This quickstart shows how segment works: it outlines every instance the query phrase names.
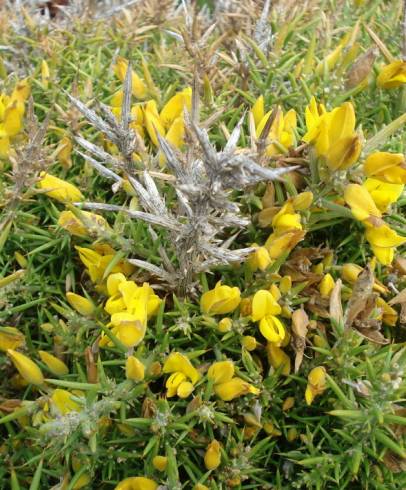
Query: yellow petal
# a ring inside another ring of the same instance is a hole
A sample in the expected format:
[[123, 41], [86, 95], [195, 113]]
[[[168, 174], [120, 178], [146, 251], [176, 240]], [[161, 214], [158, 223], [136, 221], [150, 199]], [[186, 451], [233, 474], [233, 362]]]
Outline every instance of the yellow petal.
[[404, 154], [398, 153], [380, 152], [376, 152], [368, 156], [364, 164], [364, 172], [367, 177], [374, 177], [388, 183], [397, 184], [406, 184], [406, 166]]
[[55, 389], [52, 394], [51, 399], [52, 402], [56, 407], [61, 415], [64, 415], [72, 411], [80, 411], [81, 408], [79, 404], [72, 400], [72, 393], [66, 390], [62, 389]]
[[82, 296], [72, 292], [66, 293], [66, 297], [70, 305], [79, 313], [84, 316], [90, 316], [94, 313], [95, 307], [91, 301], [86, 298]]
[[365, 187], [358, 184], [350, 184], [346, 186], [344, 193], [344, 197], [345, 201], [351, 208], [352, 213], [357, 220], [362, 221], [369, 218], [370, 216], [377, 217], [381, 217], [381, 213], [375, 204], [371, 196]]
[[64, 362], [53, 355], [45, 351], [39, 350], [38, 353], [42, 361], [54, 375], [59, 376], [63, 376], [69, 373], [69, 370], [67, 366]]
[[223, 383], [231, 380], [234, 375], [234, 371], [235, 371], [233, 362], [228, 360], [229, 361], [221, 361], [213, 363], [210, 367], [207, 374], [209, 380], [213, 381], [214, 385], [215, 384]]
[[78, 188], [68, 182], [51, 175], [44, 172], [41, 175], [41, 179], [38, 183], [38, 187], [46, 191], [45, 194], [61, 202], [74, 202], [83, 200], [84, 197]]
[[8, 349], [7, 354], [11, 359], [14, 365], [19, 372], [22, 377], [29, 383], [37, 385], [42, 385], [44, 382], [44, 378], [40, 369], [33, 361], [26, 356], [12, 349]]
[[382, 88], [394, 88], [406, 83], [406, 61], [401, 60], [397, 60], [382, 68], [377, 78], [377, 85]]
[[155, 490], [158, 488], [158, 484], [152, 480], [148, 478], [142, 477], [131, 477], [123, 480], [116, 486], [114, 490]]
[[201, 298], [200, 304], [202, 312], [210, 315], [225, 314], [230, 313], [236, 309], [239, 305], [241, 300], [240, 292], [239, 288], [222, 285], [218, 282], [215, 288], [204, 293]]
[[340, 139], [331, 145], [326, 155], [326, 162], [329, 169], [334, 171], [339, 170], [345, 170], [354, 164], [359, 158], [362, 148], [360, 139], [358, 135], [354, 134], [354, 135]]
[[255, 127], [257, 127], [264, 116], [264, 98], [262, 94], [255, 102], [252, 108], [252, 112], [255, 124]]
[[259, 328], [262, 335], [268, 340], [275, 343], [280, 343], [285, 337], [285, 329], [281, 321], [276, 317], [272, 315], [268, 315], [261, 319], [259, 324]]
[[23, 345], [25, 341], [25, 337], [23, 333], [22, 333], [17, 329], [13, 327], [0, 327], [0, 350], [5, 352], [10, 349], [13, 350]]
[[240, 378], [236, 377], [225, 383], [220, 383], [214, 386], [214, 390], [217, 396], [221, 398], [224, 401], [230, 401], [236, 398], [244, 395], [250, 393], [254, 394], [258, 394], [259, 390]]
[[278, 369], [282, 367], [281, 373], [285, 376], [289, 376], [291, 369], [291, 362], [289, 356], [279, 347], [270, 341], [267, 345], [267, 352], [269, 361], [271, 365], [274, 369]]
[[133, 356], [129, 356], [126, 361], [126, 378], [134, 381], [139, 382], [143, 380], [145, 375], [145, 368], [143, 364], [137, 357]]
[[270, 292], [266, 290], [260, 290], [255, 293], [252, 302], [252, 321], [258, 321], [268, 315], [277, 315], [281, 313], [281, 308], [280, 306]]
[[[147, 87], [138, 75], [132, 69], [132, 93], [136, 98], [140, 99], [144, 99], [147, 95]], [[123, 82], [125, 78], [127, 71], [128, 65], [128, 61], [122, 57], [118, 57], [117, 62], [114, 68], [114, 71], [117, 77]]]
[[201, 377], [200, 373], [196, 370], [188, 358], [182, 354], [178, 352], [172, 352], [168, 357], [164, 364], [163, 369], [163, 373], [181, 372], [195, 384]]

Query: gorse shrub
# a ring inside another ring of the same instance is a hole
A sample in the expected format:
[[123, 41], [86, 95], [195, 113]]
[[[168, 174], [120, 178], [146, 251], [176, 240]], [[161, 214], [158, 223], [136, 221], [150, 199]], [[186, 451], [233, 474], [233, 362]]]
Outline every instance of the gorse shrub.
[[406, 487], [405, 396], [406, 243], [404, 125], [406, 118], [406, 13], [402, 2], [346, 1], [280, 2], [162, 2], [148, 0], [137, 2], [68, 2], [63, 8], [38, 6], [22, 2], [1, 7], [0, 181], [2, 214], [0, 221], [0, 487], [15, 490], [100, 488], [121, 490], [190, 489], [402, 489]]

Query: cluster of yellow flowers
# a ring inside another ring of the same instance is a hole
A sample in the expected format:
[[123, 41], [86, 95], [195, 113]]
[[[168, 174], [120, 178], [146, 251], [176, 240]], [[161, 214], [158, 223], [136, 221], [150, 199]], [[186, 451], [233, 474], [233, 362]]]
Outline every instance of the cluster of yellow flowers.
[[11, 148], [11, 141], [21, 132], [23, 125], [23, 118], [25, 110], [25, 103], [30, 94], [30, 87], [27, 79], [25, 79], [17, 83], [10, 96], [1, 92], [0, 97], [0, 159], [6, 158], [9, 156]]
[[[366, 158], [363, 169], [367, 179], [363, 184], [353, 183], [347, 185], [344, 191], [345, 202], [349, 205], [355, 218], [363, 223], [366, 228], [365, 236], [369, 243], [376, 258], [384, 265], [389, 265], [393, 262], [395, 248], [404, 243], [406, 239], [400, 236], [386, 223], [382, 220], [382, 213], [387, 212], [391, 204], [395, 203], [402, 194], [406, 180], [406, 165], [404, 155], [385, 152], [375, 152]], [[352, 104], [348, 102], [328, 113], [322, 104], [318, 105], [314, 98], [306, 109], [306, 122], [308, 131], [302, 139], [314, 147], [317, 155], [325, 162], [330, 171], [347, 170], [358, 161], [362, 147], [360, 137], [355, 131], [355, 113]]]

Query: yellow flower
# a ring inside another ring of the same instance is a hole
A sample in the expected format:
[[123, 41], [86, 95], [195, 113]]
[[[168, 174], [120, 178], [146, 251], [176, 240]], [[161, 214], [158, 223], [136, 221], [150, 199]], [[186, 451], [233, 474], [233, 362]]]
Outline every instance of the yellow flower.
[[91, 301], [86, 298], [82, 296], [72, 292], [66, 293], [66, 297], [70, 305], [80, 314], [84, 316], [90, 316], [94, 313], [95, 307]]
[[163, 367], [163, 373], [172, 373], [166, 383], [167, 393], [167, 397], [171, 397], [175, 395], [179, 396], [181, 398], [186, 398], [190, 395], [194, 388], [194, 385], [198, 382], [201, 377], [200, 373], [196, 370], [187, 357], [178, 352], [173, 352], [168, 357]]
[[25, 336], [17, 329], [13, 327], [0, 327], [0, 350], [5, 352], [10, 349], [13, 350], [23, 345], [25, 341]]
[[[82, 262], [86, 267], [89, 273], [90, 279], [95, 283], [99, 283], [102, 281], [105, 270], [108, 266], [115, 256], [115, 251], [110, 247], [99, 247], [100, 253], [96, 250], [89, 248], [75, 246], [76, 250], [79, 252], [79, 256]], [[133, 273], [134, 267], [126, 261], [122, 260], [114, 266], [111, 272], [116, 273], [120, 272], [126, 275]]]
[[400, 153], [376, 152], [367, 157], [363, 167], [364, 172], [367, 177], [372, 177], [386, 183], [395, 184], [406, 184], [406, 164], [404, 155]]
[[221, 361], [213, 363], [210, 367], [207, 374], [208, 379], [215, 384], [223, 383], [229, 381], [233, 378], [235, 369], [234, 368], [234, 363], [228, 360], [226, 361]]
[[184, 374], [188, 378], [192, 381], [193, 384], [197, 383], [201, 377], [200, 373], [196, 370], [188, 358], [184, 355], [178, 352], [172, 352], [168, 357], [165, 362], [163, 368], [163, 373], [169, 373], [180, 372]]
[[333, 277], [328, 273], [323, 276], [323, 278], [319, 284], [319, 289], [320, 293], [323, 298], [329, 298], [331, 293], [334, 288], [335, 284]]
[[158, 488], [158, 484], [154, 481], [148, 478], [142, 477], [131, 477], [123, 480], [115, 487], [115, 490], [155, 490]]
[[243, 336], [242, 339], [242, 344], [248, 351], [252, 351], [256, 349], [257, 345], [257, 342], [255, 337], [251, 336]]
[[65, 363], [53, 355], [45, 351], [39, 350], [38, 353], [42, 361], [54, 375], [59, 376], [63, 376], [69, 373], [69, 369]]
[[251, 110], [254, 119], [255, 127], [258, 127], [259, 124], [263, 118], [265, 114], [264, 105], [264, 99], [263, 95], [260, 95], [254, 104]]
[[[122, 342], [128, 347], [134, 347], [140, 344], [145, 337], [147, 322], [146, 305], [140, 304], [138, 310], [133, 313], [122, 312], [113, 314], [111, 317], [112, 333]], [[107, 345], [111, 345], [109, 341]]]
[[274, 369], [278, 369], [282, 367], [281, 373], [285, 376], [289, 376], [291, 369], [291, 362], [289, 356], [279, 347], [272, 342], [268, 342], [266, 349], [267, 351], [269, 362]]
[[281, 313], [281, 308], [270, 291], [266, 290], [260, 290], [255, 293], [252, 302], [252, 321], [258, 321], [269, 315], [277, 315]]
[[210, 315], [225, 314], [233, 312], [239, 305], [241, 300], [239, 287], [231, 287], [226, 285], [222, 285], [220, 280], [216, 285], [215, 288], [204, 293], [201, 298], [200, 304], [202, 312]]
[[299, 194], [293, 198], [292, 203], [294, 210], [296, 210], [303, 211], [308, 209], [311, 205], [313, 201], [314, 197], [312, 192], [311, 191], [307, 191]]
[[301, 230], [295, 229], [294, 230], [288, 231], [281, 233], [272, 233], [268, 238], [264, 245], [267, 249], [269, 253], [271, 259], [277, 259], [283, 254], [293, 249], [296, 245], [299, 242], [304, 238], [305, 232]]
[[227, 317], [219, 321], [217, 326], [218, 330], [222, 333], [225, 333], [231, 331], [233, 323], [231, 319]]
[[300, 215], [294, 212], [294, 208], [292, 202], [287, 202], [274, 217], [272, 221], [272, 225], [276, 232], [284, 232], [289, 230], [294, 229], [302, 230], [302, 226], [300, 222]]
[[319, 367], [313, 368], [310, 372], [308, 376], [308, 383], [306, 389], [305, 395], [306, 403], [310, 406], [315, 397], [323, 392], [326, 388], [326, 371], [324, 367], [320, 366]]
[[126, 363], [126, 378], [134, 381], [139, 382], [143, 380], [145, 375], [145, 367], [143, 363], [136, 357], [132, 355], [127, 358]]
[[204, 458], [206, 468], [210, 471], [215, 470], [220, 465], [221, 461], [221, 456], [220, 445], [218, 441], [214, 439], [210, 443], [207, 447]]
[[235, 377], [231, 379], [231, 380], [221, 383], [215, 385], [214, 388], [216, 395], [224, 401], [230, 401], [236, 398], [249, 393], [256, 395], [261, 391], [239, 377]]
[[258, 269], [262, 271], [266, 270], [269, 265], [270, 265], [271, 261], [268, 250], [264, 247], [260, 247], [254, 243], [251, 247], [257, 247], [255, 251], [251, 254], [247, 260], [248, 265], [250, 269], [254, 272], [258, 270]]
[[7, 354], [11, 359], [14, 365], [19, 372], [22, 377], [29, 383], [37, 385], [42, 385], [44, 382], [44, 378], [40, 369], [33, 361], [26, 356], [12, 349], [8, 349]]
[[321, 110], [317, 105], [316, 101], [312, 99], [306, 111], [307, 132], [303, 138], [304, 141], [314, 145], [316, 150], [317, 155], [325, 158], [327, 166], [332, 170], [343, 170], [348, 168], [356, 162], [359, 157], [361, 150], [361, 143], [359, 137], [355, 132], [355, 112], [352, 104], [347, 102], [329, 112], [326, 112], [324, 106]]
[[188, 87], [177, 93], [165, 104], [160, 113], [160, 119], [164, 126], [168, 127], [181, 115], [183, 120], [183, 111], [185, 107], [189, 111], [191, 110], [192, 90], [190, 87]]
[[164, 456], [157, 455], [153, 457], [152, 463], [155, 469], [162, 472], [166, 470], [167, 465], [168, 461], [168, 458]]
[[55, 389], [52, 394], [51, 401], [57, 409], [60, 414], [64, 415], [72, 411], [80, 411], [81, 407], [78, 403], [72, 400], [72, 393], [66, 390], [62, 389]]
[[395, 249], [396, 247], [406, 243], [406, 238], [399, 235], [385, 223], [375, 227], [368, 227], [365, 232], [365, 236], [371, 246], [373, 253], [381, 264], [386, 265], [390, 265], [393, 261]]
[[[285, 115], [279, 106], [276, 110], [276, 114], [267, 137], [267, 141], [268, 145], [265, 153], [270, 156], [281, 153], [283, 148], [287, 149], [295, 143], [295, 131], [297, 123], [296, 113], [293, 109], [289, 110]], [[259, 139], [273, 112], [272, 110], [265, 114], [262, 118], [256, 125], [256, 135]], [[254, 120], [260, 115], [261, 109], [261, 102], [257, 102], [252, 109]]]
[[404, 188], [404, 184], [394, 184], [383, 182], [380, 180], [373, 178], [367, 178], [363, 185], [368, 191], [376, 205], [381, 212], [385, 212], [389, 209], [390, 205], [396, 202], [402, 194]]
[[281, 321], [275, 316], [271, 315], [268, 315], [260, 320], [259, 327], [261, 333], [265, 338], [271, 342], [278, 344], [282, 342], [285, 337], [286, 332], [284, 327]]
[[58, 201], [63, 202], [71, 202], [71, 203], [83, 200], [84, 197], [78, 188], [68, 182], [46, 173], [42, 172], [40, 176], [41, 180], [38, 182], [38, 186], [45, 191], [46, 195]]
[[107, 221], [101, 216], [90, 212], [82, 211], [78, 211], [80, 218], [71, 211], [61, 211], [58, 221], [58, 225], [66, 230], [73, 235], [80, 237], [85, 237], [98, 232], [106, 231], [109, 227]]
[[401, 85], [406, 83], [406, 61], [400, 60], [396, 60], [387, 65], [383, 67], [379, 74], [377, 78], [377, 84], [379, 87], [388, 89], [397, 87]]
[[[147, 95], [147, 87], [141, 79], [133, 69], [131, 73], [132, 81], [132, 93], [136, 98], [140, 99], [144, 99]], [[117, 62], [114, 68], [114, 72], [117, 77], [123, 82], [125, 79], [128, 67], [128, 61], [120, 56], [117, 58]]]
[[363, 221], [371, 217], [375, 217], [380, 218], [381, 214], [374, 201], [366, 188], [358, 184], [350, 184], [345, 187], [344, 196], [345, 202], [350, 206], [352, 213], [357, 220]]

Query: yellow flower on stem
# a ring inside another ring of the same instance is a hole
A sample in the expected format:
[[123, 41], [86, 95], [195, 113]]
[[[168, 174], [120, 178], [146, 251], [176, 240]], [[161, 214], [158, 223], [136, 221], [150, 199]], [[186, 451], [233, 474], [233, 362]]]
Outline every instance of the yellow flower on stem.
[[385, 66], [381, 70], [377, 78], [377, 83], [378, 87], [387, 89], [399, 87], [401, 85], [406, 83], [406, 61], [402, 60], [396, 60]]
[[30, 359], [26, 356], [12, 349], [8, 349], [7, 354], [22, 377], [29, 383], [36, 385], [42, 385], [44, 382], [44, 378], [42, 373], [39, 367]]
[[232, 379], [235, 371], [234, 364], [232, 361], [226, 360], [228, 361], [221, 361], [213, 363], [210, 367], [207, 374], [208, 379], [215, 384], [223, 383]]
[[64, 415], [72, 411], [81, 411], [81, 406], [76, 402], [72, 398], [72, 393], [66, 390], [62, 389], [55, 389], [52, 394], [51, 401], [57, 409], [60, 414]]
[[264, 246], [268, 251], [270, 258], [274, 260], [279, 258], [283, 254], [292, 250], [305, 236], [305, 232], [297, 229], [292, 230], [283, 232], [275, 232], [270, 235], [266, 241]]
[[252, 302], [252, 321], [258, 321], [269, 315], [277, 315], [281, 313], [281, 308], [270, 291], [266, 290], [260, 290], [255, 293]]
[[206, 468], [210, 471], [217, 469], [221, 462], [221, 454], [220, 445], [217, 440], [213, 439], [207, 447], [204, 458]]
[[155, 490], [158, 488], [158, 484], [154, 481], [148, 478], [144, 477], [130, 477], [123, 480], [116, 486], [114, 490]]
[[328, 273], [323, 276], [323, 278], [320, 282], [318, 287], [322, 298], [329, 298], [331, 293], [334, 288], [335, 284], [333, 277]]
[[319, 367], [313, 368], [310, 372], [308, 376], [308, 382], [305, 393], [305, 397], [307, 405], [311, 405], [311, 404], [316, 396], [324, 392], [326, 388], [326, 371], [324, 367], [320, 366]]
[[144, 116], [145, 126], [147, 130], [149, 136], [152, 142], [156, 146], [158, 146], [158, 142], [157, 131], [161, 136], [165, 136], [165, 128], [163, 123], [158, 112], [156, 102], [153, 100], [151, 100], [146, 103], [144, 110]]
[[72, 292], [66, 293], [66, 297], [70, 305], [80, 314], [84, 316], [92, 316], [95, 310], [95, 306], [91, 301], [86, 298], [82, 296]]
[[183, 120], [183, 111], [185, 107], [189, 112], [191, 109], [192, 93], [192, 89], [188, 87], [177, 93], [165, 104], [160, 113], [160, 119], [165, 127], [170, 127], [173, 122], [181, 115]]
[[286, 334], [285, 329], [282, 323], [276, 316], [272, 315], [268, 315], [260, 320], [259, 327], [261, 334], [269, 341], [276, 344], [280, 344], [284, 339]]
[[326, 163], [330, 170], [334, 171], [339, 170], [345, 170], [355, 163], [359, 157], [361, 150], [361, 144], [359, 136], [355, 133], [355, 126], [356, 122], [354, 109], [351, 103], [347, 102], [329, 112], [325, 111], [324, 105], [321, 111], [313, 98], [306, 110], [307, 132], [303, 138], [306, 143], [313, 144], [316, 150], [317, 155], [325, 158]]
[[[275, 108], [276, 113], [272, 110], [265, 114], [257, 124], [256, 122], [256, 134], [257, 138], [261, 137], [262, 133], [266, 126], [270, 117], [274, 117], [269, 131], [267, 137], [267, 141], [268, 145], [266, 149], [266, 154], [270, 156], [286, 152], [295, 142], [295, 132], [297, 121], [296, 113], [292, 108], [285, 115], [280, 107]], [[261, 115], [261, 98], [254, 105], [252, 110], [254, 121]]]
[[163, 367], [163, 373], [172, 373], [166, 382], [167, 392], [167, 396], [170, 397], [177, 395], [181, 398], [186, 398], [190, 395], [194, 388], [194, 385], [198, 382], [201, 377], [201, 375], [194, 367], [188, 358], [179, 352], [172, 352], [168, 357]]
[[126, 361], [126, 378], [134, 381], [139, 382], [143, 380], [145, 375], [145, 366], [137, 357], [133, 356], [129, 356]]
[[236, 398], [250, 393], [256, 395], [260, 394], [260, 390], [244, 380], [238, 377], [234, 377], [228, 381], [214, 385], [214, 390], [216, 395], [224, 401], [231, 401]]
[[216, 285], [215, 288], [204, 293], [201, 298], [200, 305], [202, 312], [209, 315], [225, 314], [233, 312], [239, 305], [241, 300], [240, 291], [238, 287], [231, 287], [226, 285], [222, 285], [220, 280]]
[[[108, 266], [115, 256], [115, 251], [110, 247], [99, 247], [94, 250], [90, 248], [75, 246], [76, 250], [79, 252], [79, 256], [82, 262], [87, 268], [90, 278], [94, 283], [98, 283], [102, 282], [105, 270]], [[120, 260], [112, 269], [111, 273], [116, 273], [120, 272], [126, 275], [132, 274], [134, 266], [124, 260]]]
[[283, 232], [288, 231], [294, 229], [302, 230], [302, 226], [300, 222], [300, 215], [294, 212], [294, 207], [291, 202], [287, 202], [274, 217], [272, 221], [272, 225], [276, 232]]
[[60, 213], [58, 221], [58, 225], [66, 230], [73, 235], [80, 237], [86, 237], [95, 232], [99, 232], [106, 231], [109, 227], [108, 223], [103, 217], [94, 213], [83, 211], [77, 211], [78, 216], [71, 211], [67, 211], [65, 210]]
[[6, 352], [10, 349], [13, 350], [23, 345], [25, 341], [25, 337], [23, 333], [22, 333], [17, 329], [13, 327], [0, 327], [0, 351]]
[[359, 221], [363, 221], [371, 217], [380, 218], [382, 216], [380, 211], [377, 207], [369, 192], [365, 187], [358, 184], [350, 184], [345, 187], [344, 196], [345, 202], [350, 206], [353, 216]]
[[385, 265], [389, 265], [393, 262], [395, 248], [406, 243], [406, 238], [399, 235], [385, 223], [384, 223], [379, 226], [368, 227], [365, 232], [365, 236], [371, 246], [373, 253], [381, 264]]
[[85, 198], [82, 194], [79, 189], [72, 184], [59, 178], [43, 172], [40, 174], [41, 179], [38, 183], [39, 188], [45, 191], [46, 195], [58, 201], [63, 202], [69, 202], [71, 203], [83, 200]]
[[212, 364], [208, 371], [208, 379], [213, 382], [216, 395], [220, 397], [224, 401], [230, 401], [240, 396], [250, 393], [257, 394], [261, 391], [239, 377], [234, 377], [234, 363], [231, 361], [220, 361]]
[[402, 153], [375, 152], [367, 157], [363, 167], [364, 172], [367, 177], [372, 177], [374, 178], [390, 184], [406, 184], [406, 166], [405, 157]]
[[394, 184], [383, 182], [380, 180], [373, 178], [367, 178], [363, 185], [368, 191], [379, 210], [383, 213], [389, 209], [390, 205], [396, 202], [402, 194], [404, 189], [404, 184]]
[[42, 361], [54, 375], [59, 376], [63, 376], [69, 373], [69, 369], [65, 363], [53, 355], [45, 351], [39, 350], [38, 353]]
[[168, 458], [164, 456], [158, 455], [157, 455], [152, 459], [152, 463], [155, 469], [162, 472], [166, 470], [168, 462]]
[[250, 246], [256, 247], [256, 250], [251, 254], [247, 260], [247, 263], [251, 271], [256, 272], [259, 268], [259, 270], [263, 271], [267, 269], [271, 262], [271, 259], [268, 251], [265, 247], [261, 247], [254, 243]]

